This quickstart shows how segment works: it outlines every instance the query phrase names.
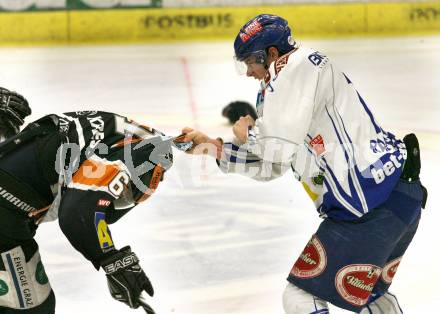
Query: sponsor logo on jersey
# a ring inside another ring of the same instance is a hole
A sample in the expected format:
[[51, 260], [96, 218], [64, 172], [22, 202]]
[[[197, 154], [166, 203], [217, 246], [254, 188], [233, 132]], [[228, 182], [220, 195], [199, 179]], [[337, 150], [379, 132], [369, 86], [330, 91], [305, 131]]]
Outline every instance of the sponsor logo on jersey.
[[315, 234], [305, 248], [298, 259], [295, 263], [290, 273], [294, 276], [300, 278], [304, 279], [311, 278], [315, 277], [319, 275], [325, 270], [327, 263], [327, 258], [325, 250], [322, 244], [319, 240]]
[[39, 261], [36, 268], [35, 277], [36, 281], [41, 285], [44, 285], [48, 283], [49, 281], [47, 276], [43, 265], [41, 261]]
[[92, 136], [89, 147], [94, 148], [95, 148], [99, 142], [100, 143], [104, 138], [104, 121], [102, 117], [100, 116], [96, 116], [98, 117], [87, 118], [92, 128]]
[[386, 177], [393, 175], [397, 169], [401, 168], [404, 162], [403, 157], [400, 153], [400, 155], [396, 157], [395, 155], [391, 154], [388, 161], [384, 163], [383, 164], [381, 168], [372, 166], [371, 170], [371, 174], [376, 184], [380, 184], [384, 181]]
[[68, 120], [61, 117], [59, 117], [58, 127], [59, 127], [60, 132], [65, 133], [67, 133], [69, 130], [69, 122]]
[[398, 149], [402, 153], [404, 158], [406, 159], [406, 149], [405, 144], [401, 141], [397, 139], [391, 134], [381, 129], [377, 133], [378, 138], [370, 141], [370, 146], [371, 150], [375, 153], [392, 153]]
[[319, 134], [309, 142], [309, 144], [315, 152], [317, 156], [319, 156], [326, 152], [325, 151], [324, 141], [321, 135]]
[[96, 212], [95, 215], [95, 226], [99, 243], [100, 246], [103, 252], [106, 252], [110, 250], [114, 247], [113, 242], [110, 231], [107, 224], [105, 220], [105, 213], [101, 212]]
[[110, 206], [111, 202], [110, 200], [104, 199], [99, 199], [97, 203], [97, 206], [102, 207], [106, 207]]
[[381, 273], [381, 268], [377, 266], [369, 264], [352, 264], [340, 269], [336, 275], [335, 280], [335, 286], [340, 296], [349, 303], [356, 306], [364, 306], [367, 302], [370, 295]]
[[76, 113], [75, 111], [76, 115], [81, 116], [89, 115], [93, 115], [97, 114], [97, 111], [76, 111]]
[[328, 58], [324, 55], [320, 53], [317, 51], [315, 51], [315, 52], [308, 56], [309, 61], [314, 65], [319, 67], [321, 68], [328, 62]]
[[35, 306], [37, 301], [32, 278], [30, 273], [28, 264], [26, 262], [25, 256], [23, 251], [20, 246], [9, 251], [2, 253], [2, 259], [5, 266], [6, 270], [10, 275], [12, 280], [15, 284], [15, 288], [16, 294], [18, 301], [18, 305], [20, 309], [24, 309], [29, 308]]
[[7, 286], [6, 282], [0, 279], [0, 296], [2, 296], [6, 295], [9, 291], [8, 284]]
[[29, 212], [33, 210], [35, 210], [35, 208], [26, 203], [7, 191], [2, 187], [0, 185], [0, 196], [7, 201], [16, 207], [24, 211], [25, 212]]
[[255, 20], [247, 26], [244, 30], [244, 32], [240, 32], [240, 37], [243, 43], [245, 43], [249, 40], [256, 34], [258, 33], [263, 29], [261, 24], [256, 20]]
[[314, 185], [317, 186], [322, 186], [324, 182], [325, 177], [323, 172], [319, 172], [314, 174], [311, 180]]
[[381, 279], [387, 284], [391, 284], [402, 258], [402, 256], [391, 261], [385, 265], [382, 271], [381, 275]]
[[370, 148], [373, 153], [382, 154], [389, 154], [389, 160], [383, 163], [379, 162], [371, 167], [371, 175], [374, 180], [376, 184], [380, 184], [389, 176], [393, 175], [397, 169], [401, 168], [404, 162], [407, 158], [407, 153], [406, 148], [404, 143], [397, 139], [391, 134], [382, 130], [378, 134], [378, 139], [370, 141]]

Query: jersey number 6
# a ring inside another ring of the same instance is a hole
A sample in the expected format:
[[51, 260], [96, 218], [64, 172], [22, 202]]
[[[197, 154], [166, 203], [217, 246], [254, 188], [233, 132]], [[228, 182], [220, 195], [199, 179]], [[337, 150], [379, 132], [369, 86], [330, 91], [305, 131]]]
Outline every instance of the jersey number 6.
[[129, 175], [125, 172], [122, 171], [117, 174], [109, 184], [108, 187], [110, 191], [115, 197], [119, 197], [122, 193], [124, 189], [124, 187], [130, 182], [130, 178]]

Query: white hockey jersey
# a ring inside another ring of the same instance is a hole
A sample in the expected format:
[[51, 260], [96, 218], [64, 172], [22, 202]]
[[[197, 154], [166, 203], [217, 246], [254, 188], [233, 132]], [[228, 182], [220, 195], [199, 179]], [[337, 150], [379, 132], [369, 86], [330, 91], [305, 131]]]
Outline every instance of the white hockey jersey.
[[271, 65], [261, 87], [257, 100], [258, 119], [254, 128], [250, 129], [247, 143], [240, 147], [236, 142], [224, 143], [224, 155], [218, 163], [222, 171], [240, 173], [257, 180], [270, 180], [280, 176], [291, 168], [301, 182], [322, 216], [345, 220], [357, 219], [383, 203], [388, 197], [400, 176], [406, 156], [405, 145], [392, 134], [383, 130], [373, 116], [367, 105], [348, 77], [336, 68], [326, 56], [312, 49], [300, 47], [281, 57]]

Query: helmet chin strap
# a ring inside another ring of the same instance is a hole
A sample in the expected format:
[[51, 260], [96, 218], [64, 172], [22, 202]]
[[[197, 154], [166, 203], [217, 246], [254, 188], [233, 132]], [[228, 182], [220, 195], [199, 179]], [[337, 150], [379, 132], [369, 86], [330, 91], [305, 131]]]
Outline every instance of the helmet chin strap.
[[264, 66], [266, 70], [269, 70], [271, 63], [269, 63], [269, 57], [267, 56], [264, 63]]
[[262, 65], [263, 65], [266, 70], [268, 70], [270, 65], [268, 62], [268, 59], [269, 55], [268, 57], [267, 52], [264, 57]]
[[268, 62], [269, 60], [268, 61], [269, 57], [268, 52], [267, 50], [265, 56], [264, 60], [264, 64], [263, 65], [266, 70], [270, 69], [269, 68], [271, 63]]

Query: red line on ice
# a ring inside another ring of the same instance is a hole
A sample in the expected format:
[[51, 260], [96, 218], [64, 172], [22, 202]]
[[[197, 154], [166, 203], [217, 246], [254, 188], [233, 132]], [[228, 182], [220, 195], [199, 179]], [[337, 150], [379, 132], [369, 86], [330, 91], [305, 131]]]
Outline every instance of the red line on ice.
[[189, 68], [188, 61], [186, 57], [181, 57], [181, 61], [183, 68], [188, 95], [189, 101], [194, 127], [195, 129], [199, 129], [198, 124], [198, 118], [197, 107], [193, 91], [193, 86], [192, 79]]

